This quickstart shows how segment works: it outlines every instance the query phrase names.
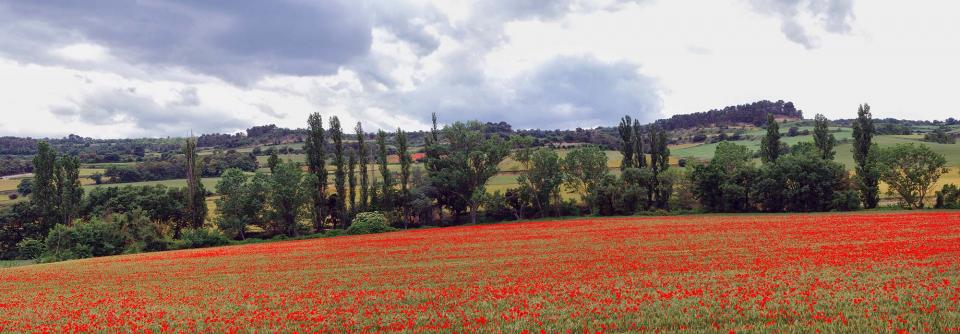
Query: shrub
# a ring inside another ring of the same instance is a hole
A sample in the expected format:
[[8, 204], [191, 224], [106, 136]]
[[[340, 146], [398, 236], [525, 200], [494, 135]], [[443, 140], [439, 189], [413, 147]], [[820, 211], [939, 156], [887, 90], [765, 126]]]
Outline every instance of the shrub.
[[29, 238], [21, 241], [17, 243], [17, 252], [18, 258], [26, 260], [31, 259], [36, 259], [41, 257], [45, 249], [44, 242], [41, 240]]
[[347, 230], [346, 233], [351, 235], [379, 233], [392, 231], [396, 230], [389, 226], [386, 218], [382, 212], [364, 212], [357, 214], [351, 225]]
[[56, 225], [49, 233], [45, 240], [45, 257], [49, 260], [66, 260], [102, 256], [115, 255], [123, 253], [125, 241], [122, 235], [114, 224], [95, 219], [89, 222], [78, 223], [70, 227], [60, 224]]
[[942, 209], [955, 209], [960, 208], [960, 187], [953, 184], [945, 184], [941, 190], [936, 192], [936, 202], [935, 207]]
[[490, 221], [500, 221], [513, 220], [515, 217], [512, 211], [508, 205], [506, 197], [498, 190], [491, 194], [486, 194], [483, 196], [482, 203], [486, 219]]
[[8, 195], [8, 197], [10, 200], [14, 200], [18, 198], [18, 194], [16, 193], [12, 193]]
[[858, 192], [854, 190], [847, 190], [845, 191], [839, 191], [834, 193], [832, 203], [833, 209], [837, 211], [855, 211], [860, 209], [860, 197]]
[[196, 229], [188, 229], [183, 232], [181, 238], [176, 245], [176, 248], [182, 249], [193, 248], [198, 248], [220, 246], [228, 244], [229, 240], [223, 233], [218, 230], [212, 230], [201, 228]]

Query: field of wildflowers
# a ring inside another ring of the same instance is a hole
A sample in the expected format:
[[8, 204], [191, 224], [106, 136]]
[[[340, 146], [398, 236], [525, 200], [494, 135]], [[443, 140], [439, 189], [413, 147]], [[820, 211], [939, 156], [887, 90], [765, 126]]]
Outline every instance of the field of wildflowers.
[[0, 332], [393, 332], [671, 332], [676, 331], [707, 332], [939, 332], [960, 331], [960, 212], [895, 212], [856, 214], [686, 216], [678, 217], [563, 220], [415, 230], [381, 234], [130, 255], [0, 269]]

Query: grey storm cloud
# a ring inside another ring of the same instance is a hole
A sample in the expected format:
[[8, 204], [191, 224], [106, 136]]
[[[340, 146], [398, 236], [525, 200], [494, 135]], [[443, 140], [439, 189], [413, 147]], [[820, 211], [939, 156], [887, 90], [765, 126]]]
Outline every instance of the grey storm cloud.
[[140, 134], [157, 136], [182, 135], [184, 131], [192, 130], [198, 133], [210, 133], [242, 128], [252, 125], [226, 113], [201, 109], [197, 106], [196, 91], [189, 88], [180, 92], [180, 100], [165, 104], [159, 103], [152, 98], [137, 93], [134, 88], [104, 90], [86, 96], [70, 105], [51, 107], [50, 112], [60, 118], [70, 121], [76, 121], [93, 125], [112, 125], [118, 123], [133, 123]]
[[124, 0], [78, 1], [17, 1], [0, 3], [0, 51], [19, 59], [54, 61], [47, 56], [51, 45], [65, 45], [78, 42], [93, 42], [104, 46], [124, 60], [144, 65], [166, 67], [183, 67], [193, 71], [236, 81], [247, 81], [265, 74], [319, 75], [334, 73], [343, 64], [368, 52], [372, 40], [370, 18], [362, 5], [350, 0], [302, 1], [128, 1]]
[[470, 73], [447, 77], [442, 80], [402, 98], [403, 103], [398, 108], [423, 119], [431, 112], [437, 112], [447, 119], [458, 120], [479, 119], [483, 121], [505, 121], [519, 128], [572, 128], [611, 124], [627, 113], [643, 121], [651, 121], [661, 117], [660, 112], [662, 106], [661, 89], [655, 79], [642, 74], [637, 65], [625, 62], [606, 63], [589, 56], [563, 56], [557, 57], [518, 77], [506, 93], [477, 73]]
[[853, 6], [853, 0], [751, 0], [754, 9], [761, 13], [779, 16], [781, 23], [781, 31], [789, 40], [802, 45], [809, 50], [818, 47], [818, 41], [816, 37], [805, 29], [799, 22], [799, 15], [808, 14], [816, 18], [824, 30], [831, 33], [843, 34], [851, 32], [851, 23], [854, 19]]

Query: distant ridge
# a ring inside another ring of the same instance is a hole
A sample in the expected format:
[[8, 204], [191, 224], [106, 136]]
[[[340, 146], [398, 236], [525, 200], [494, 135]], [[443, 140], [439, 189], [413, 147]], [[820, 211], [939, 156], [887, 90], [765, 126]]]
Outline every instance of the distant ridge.
[[792, 102], [762, 100], [752, 103], [726, 107], [722, 109], [713, 109], [709, 111], [675, 115], [667, 119], [658, 120], [654, 123], [668, 130], [703, 127], [727, 126], [741, 124], [750, 124], [759, 126], [765, 123], [767, 114], [773, 114], [776, 118], [803, 119], [802, 111], [796, 108]]

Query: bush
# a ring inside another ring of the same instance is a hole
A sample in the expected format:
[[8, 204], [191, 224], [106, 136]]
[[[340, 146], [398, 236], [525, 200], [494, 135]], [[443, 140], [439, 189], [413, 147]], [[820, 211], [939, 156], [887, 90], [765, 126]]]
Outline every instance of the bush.
[[44, 257], [48, 260], [66, 260], [93, 257], [115, 255], [123, 253], [125, 242], [124, 238], [114, 224], [96, 219], [90, 222], [78, 223], [70, 227], [60, 224], [56, 225], [49, 233], [45, 240], [46, 249]]
[[839, 191], [834, 193], [832, 204], [834, 210], [839, 211], [855, 211], [860, 209], [860, 202], [859, 192], [852, 190], [848, 190], [846, 191]]
[[346, 233], [351, 235], [379, 233], [393, 231], [396, 229], [389, 227], [386, 217], [380, 212], [365, 212], [357, 214], [351, 225], [347, 230]]
[[483, 197], [482, 202], [485, 218], [489, 221], [503, 221], [516, 219], [508, 204], [506, 197], [498, 190], [491, 194], [485, 194]]
[[960, 187], [953, 184], [945, 184], [941, 190], [936, 192], [936, 201], [935, 208], [942, 209], [955, 209], [960, 208]]
[[21, 241], [17, 243], [17, 248], [18, 258], [24, 260], [35, 259], [40, 258], [45, 250], [44, 242], [36, 239], [29, 238]]
[[8, 195], [8, 197], [10, 200], [14, 200], [18, 198], [18, 194], [16, 193], [12, 193]]
[[210, 230], [202, 228], [196, 229], [188, 229], [183, 232], [181, 239], [177, 242], [175, 246], [180, 249], [209, 247], [220, 246], [228, 244], [229, 240], [223, 233], [218, 230]]

